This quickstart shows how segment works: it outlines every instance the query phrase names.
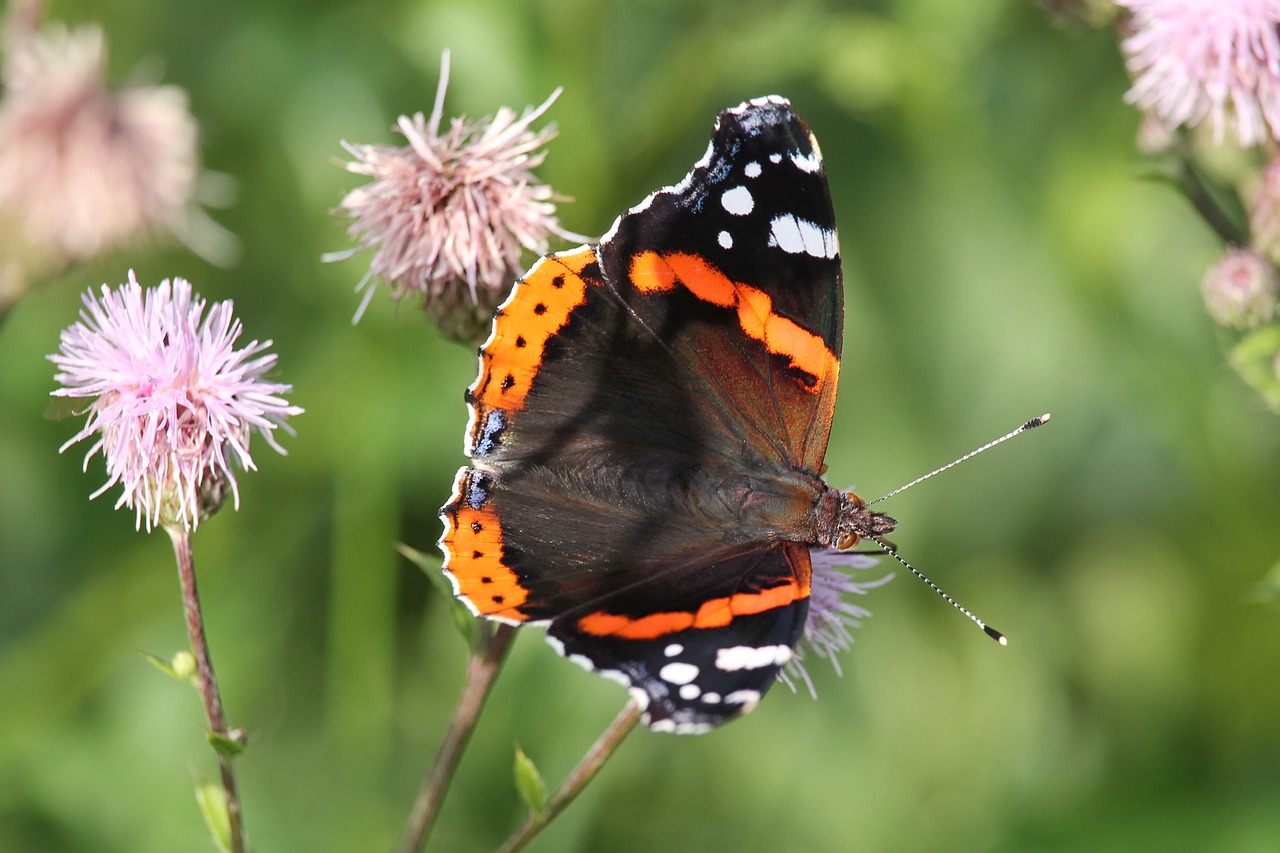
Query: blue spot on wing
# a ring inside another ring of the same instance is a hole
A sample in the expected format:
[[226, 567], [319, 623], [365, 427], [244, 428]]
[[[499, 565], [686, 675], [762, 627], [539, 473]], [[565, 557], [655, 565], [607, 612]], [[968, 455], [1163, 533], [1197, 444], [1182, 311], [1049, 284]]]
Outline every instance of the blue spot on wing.
[[467, 487], [464, 498], [470, 508], [477, 511], [483, 509], [489, 498], [489, 485], [488, 478], [478, 471], [473, 471], [467, 483]]
[[478, 458], [490, 455], [500, 447], [501, 435], [506, 428], [507, 424], [505, 412], [499, 409], [493, 409], [488, 412], [479, 440], [474, 448], [473, 457]]

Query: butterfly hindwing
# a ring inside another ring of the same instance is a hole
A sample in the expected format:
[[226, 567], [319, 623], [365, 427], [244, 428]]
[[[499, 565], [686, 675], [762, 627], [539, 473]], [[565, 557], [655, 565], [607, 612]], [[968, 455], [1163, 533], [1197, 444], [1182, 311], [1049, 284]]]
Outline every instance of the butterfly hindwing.
[[646, 722], [654, 729], [684, 733], [703, 731], [752, 710], [792, 656], [792, 650], [803, 629], [808, 606], [810, 563], [808, 548], [791, 543], [783, 543], [771, 548], [726, 556], [681, 574], [689, 581], [657, 601], [646, 601], [646, 588], [621, 590], [557, 618], [548, 629], [548, 639], [566, 656], [626, 684], [645, 709]]

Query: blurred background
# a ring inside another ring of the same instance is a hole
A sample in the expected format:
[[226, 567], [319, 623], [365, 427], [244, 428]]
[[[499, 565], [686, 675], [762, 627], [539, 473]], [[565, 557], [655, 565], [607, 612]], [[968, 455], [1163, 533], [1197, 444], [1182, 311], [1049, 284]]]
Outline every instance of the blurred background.
[[[187, 644], [168, 539], [136, 532], [114, 491], [90, 503], [105, 474], [98, 458], [82, 473], [83, 446], [57, 454], [82, 420], [47, 418], [59, 331], [75, 320], [86, 287], [185, 276], [210, 300], [233, 299], [249, 338], [272, 338], [290, 401], [306, 408], [282, 458], [260, 446], [240, 503], [200, 527], [194, 544], [212, 650], [230, 721], [251, 734], [237, 765], [249, 836], [258, 851], [390, 850], [437, 746], [461, 685], [466, 651], [437, 588], [393, 549], [398, 541], [432, 553], [460, 452], [474, 352], [443, 340], [414, 305], [376, 297], [359, 325], [351, 324], [367, 256], [325, 265], [319, 256], [352, 245], [331, 209], [362, 179], [342, 171], [340, 140], [403, 143], [389, 129], [399, 114], [431, 110], [442, 48], [454, 52], [446, 116], [540, 103], [556, 85], [566, 89], [548, 115], [560, 130], [538, 175], [576, 202], [559, 208], [565, 227], [594, 236], [653, 188], [679, 179], [703, 151], [717, 110], [766, 92], [788, 95], [822, 141], [839, 223], [847, 285], [844, 380], [828, 458], [830, 480], [875, 497], [1046, 410], [1053, 424], [894, 499], [901, 553], [1011, 639], [1001, 650], [918, 582], [904, 576], [860, 601], [874, 611], [836, 673], [822, 660], [810, 665], [820, 699], [777, 687], [752, 716], [695, 739], [635, 732], [580, 799], [536, 841], [531, 850], [1280, 850], [1280, 613], [1264, 582], [1280, 555], [1277, 420], [1227, 367], [1196, 285], [1221, 246], [1176, 192], [1144, 177], [1114, 33], [1057, 29], [1034, 4], [999, 0], [881, 0], [877, 2], [376, 0], [77, 1], [49, 3], [47, 17], [106, 29], [112, 81], [146, 78], [184, 87], [200, 125], [204, 167], [235, 179], [233, 204], [211, 215], [242, 242], [237, 263], [214, 267], [171, 240], [74, 267], [18, 303], [0, 333], [0, 851], [197, 851], [211, 849], [192, 795], [192, 778], [215, 775], [197, 695], [146, 664], [139, 650], [166, 658]], [[519, 637], [445, 805], [432, 850], [492, 849], [523, 818], [510, 770], [517, 743], [557, 785], [624, 703], [621, 689], [557, 657], [533, 628]]]

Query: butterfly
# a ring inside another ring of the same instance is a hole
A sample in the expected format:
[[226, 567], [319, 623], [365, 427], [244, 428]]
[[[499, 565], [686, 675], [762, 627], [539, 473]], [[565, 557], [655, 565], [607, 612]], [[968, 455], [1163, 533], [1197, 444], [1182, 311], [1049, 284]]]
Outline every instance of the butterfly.
[[619, 217], [599, 243], [545, 256], [530, 269], [496, 313], [491, 334], [479, 351], [479, 375], [466, 394], [470, 415], [464, 445], [472, 464], [458, 471], [450, 501], [442, 508], [444, 569], [460, 599], [477, 615], [509, 624], [545, 626], [547, 639], [562, 655], [628, 687], [652, 730], [686, 733], [706, 731], [753, 709], [793, 656], [808, 614], [812, 572], [810, 548], [847, 548], [893, 531], [896, 521], [822, 481], [840, 370], [843, 298], [840, 252], [830, 195], [817, 140], [785, 99], [770, 95], [721, 112], [706, 153], [679, 183], [657, 190]]

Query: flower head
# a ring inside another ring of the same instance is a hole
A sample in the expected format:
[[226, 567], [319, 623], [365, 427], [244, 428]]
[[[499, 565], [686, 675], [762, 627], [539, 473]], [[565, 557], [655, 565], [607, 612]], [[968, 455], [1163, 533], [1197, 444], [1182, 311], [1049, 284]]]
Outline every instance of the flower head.
[[1275, 268], [1263, 257], [1251, 249], [1231, 248], [1207, 270], [1201, 284], [1201, 288], [1207, 311], [1213, 320], [1223, 326], [1244, 330], [1251, 329], [1271, 320], [1275, 314], [1280, 293], [1280, 279]]
[[796, 681], [802, 681], [816, 698], [816, 690], [803, 661], [809, 653], [829, 661], [838, 674], [840, 670], [837, 654], [849, 648], [853, 641], [850, 629], [860, 627], [861, 620], [872, 615], [869, 611], [846, 600], [847, 595], [864, 595], [870, 590], [883, 585], [892, 579], [893, 574], [871, 581], [855, 581], [846, 570], [866, 570], [879, 566], [878, 557], [826, 549], [811, 549], [812, 572], [808, 615], [802, 636], [794, 655], [778, 677], [794, 690]]
[[476, 122], [456, 117], [442, 130], [443, 101], [448, 80], [449, 54], [443, 56], [440, 84], [431, 116], [401, 116], [395, 128], [410, 142], [406, 147], [342, 143], [355, 160], [345, 164], [347, 170], [373, 180], [347, 194], [339, 206], [352, 220], [348, 230], [360, 249], [326, 255], [326, 260], [341, 260], [362, 249], [373, 253], [369, 271], [356, 288], [366, 290], [355, 319], [365, 311], [379, 278], [387, 284], [394, 299], [414, 294], [447, 335], [462, 340], [475, 338], [488, 324], [493, 312], [521, 271], [521, 251], [546, 252], [550, 235], [577, 240], [587, 239], [562, 229], [555, 215], [555, 193], [530, 172], [546, 157], [542, 146], [556, 135], [553, 127], [532, 131], [531, 124], [544, 114], [559, 93], [557, 89], [542, 105], [519, 116], [508, 107]]
[[1218, 143], [1230, 132], [1245, 148], [1280, 135], [1280, 0], [1118, 0], [1132, 13], [1131, 32], [1123, 41], [1123, 49], [1134, 84], [1125, 99], [1158, 117], [1170, 127], [1196, 126], [1207, 120]]
[[93, 437], [84, 465], [101, 450], [109, 478], [93, 498], [120, 482], [124, 490], [116, 505], [136, 509], [138, 526], [177, 525], [190, 529], [218, 508], [229, 489], [238, 508], [238, 488], [232, 462], [247, 470], [256, 469], [250, 454], [251, 435], [255, 429], [274, 450], [284, 453], [272, 433], [302, 411], [278, 396], [292, 388], [263, 378], [275, 365], [276, 355], [265, 353], [272, 342], [255, 340], [236, 350], [235, 345], [243, 330], [230, 301], [214, 303], [205, 315], [206, 302], [180, 277], [143, 291], [131, 270], [128, 282], [113, 291], [103, 284], [100, 297], [86, 292], [80, 320], [62, 332], [59, 353], [49, 357], [61, 371], [54, 377], [63, 387], [51, 392], [55, 396], [92, 399], [87, 425], [59, 450]]
[[1280, 263], [1280, 157], [1275, 157], [1263, 168], [1257, 190], [1253, 197], [1249, 212], [1251, 240], [1253, 248], [1273, 263]]
[[[95, 26], [73, 31], [52, 24], [43, 31], [18, 32], [2, 70], [5, 93], [0, 105], [0, 230], [9, 232], [29, 254], [55, 265], [88, 259], [154, 232], [169, 231], [191, 238], [193, 201], [198, 175], [197, 128], [182, 90], [172, 86], [108, 89], [105, 79], [105, 39]], [[204, 237], [226, 240], [208, 228]], [[210, 255], [220, 248], [207, 243]], [[193, 224], [217, 228], [201, 220]]]

